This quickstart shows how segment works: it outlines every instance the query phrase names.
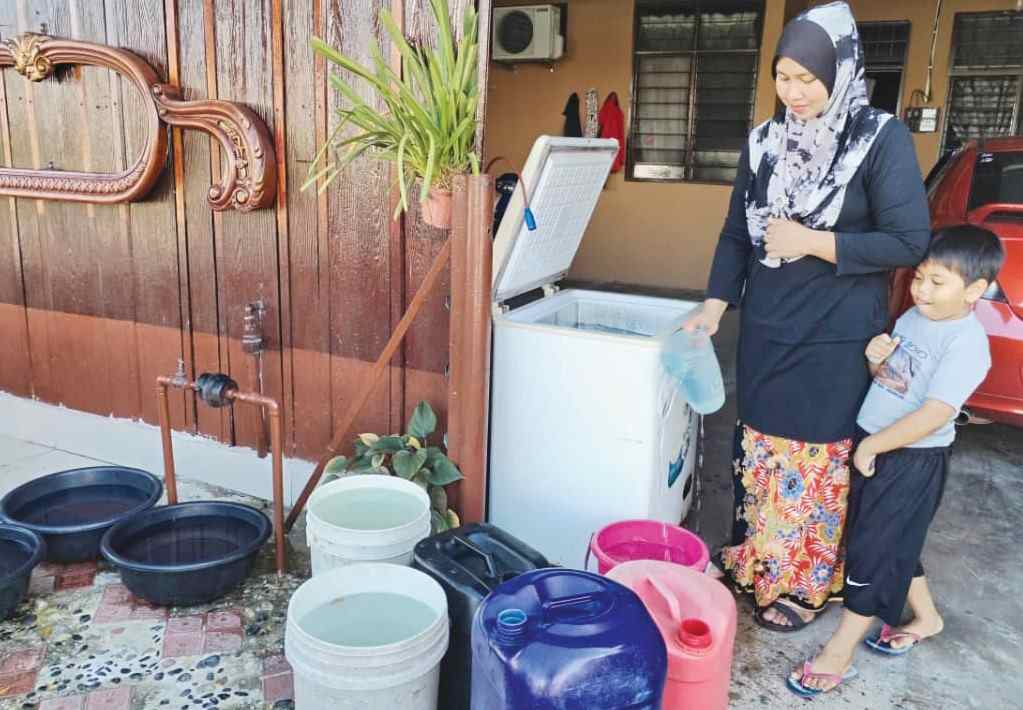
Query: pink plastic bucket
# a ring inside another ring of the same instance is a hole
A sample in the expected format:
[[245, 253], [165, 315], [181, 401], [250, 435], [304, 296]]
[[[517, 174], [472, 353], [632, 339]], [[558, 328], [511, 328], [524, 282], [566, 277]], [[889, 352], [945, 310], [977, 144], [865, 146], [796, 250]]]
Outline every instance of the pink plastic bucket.
[[633, 560], [654, 560], [672, 562], [701, 572], [705, 572], [709, 559], [709, 550], [699, 536], [681, 527], [654, 520], [627, 520], [608, 525], [593, 536], [586, 558], [588, 568], [590, 553], [597, 559], [599, 574], [605, 574], [616, 565]]

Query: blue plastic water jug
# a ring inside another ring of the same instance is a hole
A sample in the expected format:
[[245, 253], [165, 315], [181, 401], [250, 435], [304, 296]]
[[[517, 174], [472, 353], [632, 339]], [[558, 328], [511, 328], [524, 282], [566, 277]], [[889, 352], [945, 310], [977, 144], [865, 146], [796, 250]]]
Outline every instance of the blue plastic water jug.
[[702, 330], [691, 332], [677, 330], [662, 340], [661, 360], [664, 368], [694, 410], [700, 414], [710, 414], [721, 408], [725, 400], [725, 395], [721, 371], [710, 337]]
[[660, 710], [667, 669], [667, 654], [663, 637], [638, 596], [629, 589], [606, 578], [586, 572], [557, 568], [527, 572], [497, 587], [478, 610], [473, 623], [472, 710]]

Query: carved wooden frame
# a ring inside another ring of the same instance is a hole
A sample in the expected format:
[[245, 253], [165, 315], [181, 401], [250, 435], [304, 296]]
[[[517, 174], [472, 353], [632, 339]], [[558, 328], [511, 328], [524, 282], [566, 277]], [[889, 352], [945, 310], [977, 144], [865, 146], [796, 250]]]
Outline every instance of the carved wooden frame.
[[13, 67], [29, 81], [40, 81], [50, 76], [57, 65], [66, 64], [105, 67], [131, 80], [139, 90], [143, 100], [147, 139], [141, 154], [132, 166], [118, 173], [77, 172], [46, 169], [34, 170], [0, 167], [0, 195], [104, 204], [140, 201], [155, 185], [166, 161], [168, 136], [165, 125], [204, 130], [220, 142], [228, 164], [219, 184], [212, 185], [208, 192], [208, 204], [214, 210], [235, 209], [244, 212], [270, 206], [276, 197], [276, 158], [271, 135], [260, 117], [246, 106], [233, 102], [214, 100], [184, 101], [178, 88], [162, 82], [151, 65], [133, 52], [104, 45], [26, 33], [0, 44], [0, 68]]

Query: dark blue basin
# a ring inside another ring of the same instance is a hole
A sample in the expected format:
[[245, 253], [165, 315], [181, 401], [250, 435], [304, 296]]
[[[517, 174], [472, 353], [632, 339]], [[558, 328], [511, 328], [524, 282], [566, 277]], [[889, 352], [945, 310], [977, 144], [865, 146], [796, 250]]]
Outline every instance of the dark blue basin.
[[117, 524], [106, 533], [101, 544], [102, 555], [120, 570], [123, 582], [134, 595], [160, 605], [187, 606], [209, 602], [225, 594], [237, 586], [248, 574], [255, 558], [271, 533], [271, 523], [263, 513], [249, 506], [230, 502], [213, 501], [184, 503], [150, 510]]
[[43, 558], [46, 546], [42, 538], [30, 530], [12, 525], [0, 524], [0, 621], [9, 618], [26, 596], [32, 571]]
[[46, 543], [47, 560], [62, 563], [80, 562], [95, 559], [99, 556], [99, 543], [105, 532], [116, 523], [154, 506], [163, 494], [162, 482], [150, 473], [139, 469], [111, 466], [101, 466], [68, 470], [48, 475], [26, 483], [10, 492], [0, 500], [0, 517], [5, 522], [29, 529], [43, 537]]

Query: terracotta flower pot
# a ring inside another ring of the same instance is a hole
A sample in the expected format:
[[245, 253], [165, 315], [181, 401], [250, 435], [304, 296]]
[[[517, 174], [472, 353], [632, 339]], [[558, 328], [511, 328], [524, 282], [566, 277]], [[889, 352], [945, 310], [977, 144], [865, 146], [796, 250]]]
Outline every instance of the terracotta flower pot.
[[434, 188], [429, 191], [427, 199], [421, 203], [423, 219], [428, 225], [441, 229], [447, 229], [451, 228], [452, 195], [451, 191]]

